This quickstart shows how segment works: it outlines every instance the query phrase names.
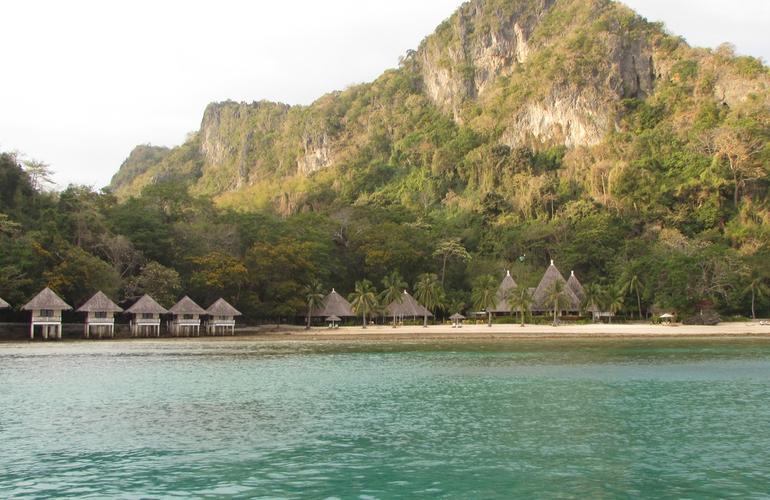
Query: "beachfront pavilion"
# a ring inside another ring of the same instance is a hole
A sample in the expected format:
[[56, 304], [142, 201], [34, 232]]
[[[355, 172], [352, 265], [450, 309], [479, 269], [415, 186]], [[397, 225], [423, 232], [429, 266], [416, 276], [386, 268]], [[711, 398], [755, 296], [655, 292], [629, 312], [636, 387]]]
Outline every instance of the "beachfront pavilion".
[[506, 271], [506, 275], [503, 279], [496, 294], [496, 305], [493, 309], [489, 311], [493, 314], [503, 314], [501, 315], [511, 314], [512, 310], [509, 302], [513, 291], [517, 288], [517, 284], [511, 275], [510, 271]]
[[33, 341], [36, 327], [40, 327], [43, 339], [46, 340], [49, 338], [62, 339], [62, 328], [61, 317], [62, 311], [73, 309], [70, 305], [65, 302], [55, 293], [47, 287], [21, 308], [22, 310], [31, 311], [30, 338]]
[[206, 333], [212, 335], [217, 335], [221, 332], [222, 336], [229, 332], [234, 336], [235, 334], [235, 317], [243, 315], [223, 298], [220, 298], [209, 307], [205, 313], [210, 317], [206, 323]]
[[570, 277], [567, 281], [567, 285], [573, 292], [579, 301], [579, 304], [581, 307], [586, 298], [585, 290], [581, 283], [576, 276], [574, 270], [571, 273]]
[[532, 294], [533, 300], [532, 312], [544, 314], [553, 312], [553, 307], [548, 300], [548, 294], [556, 282], [561, 282], [565, 288], [563, 292], [566, 297], [567, 306], [558, 312], [560, 315], [564, 313], [570, 313], [579, 314], [580, 310], [581, 302], [573, 290], [567, 282], [552, 260], [550, 265], [540, 282]]
[[335, 316], [339, 318], [347, 318], [356, 317], [351, 304], [334, 289], [324, 298], [324, 299], [320, 307], [314, 310], [310, 315], [313, 317], [329, 318]]
[[390, 318], [395, 317], [398, 323], [403, 323], [404, 318], [411, 317], [414, 321], [418, 318], [433, 317], [432, 313], [415, 299], [405, 290], [402, 295], [400, 301], [394, 301], [386, 307], [386, 313]]
[[86, 313], [86, 319], [84, 327], [84, 336], [89, 339], [93, 330], [101, 338], [104, 333], [114, 339], [114, 315], [124, 310], [116, 304], [100, 290], [77, 310], [77, 312]]
[[173, 336], [200, 336], [201, 316], [206, 315], [206, 311], [190, 298], [187, 295], [168, 310], [173, 316], [170, 326], [170, 331]]
[[148, 295], [144, 295], [125, 312], [133, 316], [130, 322], [131, 335], [134, 337], [143, 336], [149, 336], [153, 334], [158, 337], [160, 336], [161, 322], [160, 316], [169, 312], [166, 309], [157, 303], [153, 298]]

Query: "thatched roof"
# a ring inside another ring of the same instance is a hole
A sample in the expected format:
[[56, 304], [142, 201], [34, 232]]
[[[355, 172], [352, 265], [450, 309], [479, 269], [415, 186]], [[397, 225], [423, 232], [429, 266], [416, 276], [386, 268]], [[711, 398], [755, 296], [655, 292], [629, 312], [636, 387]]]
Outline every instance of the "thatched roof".
[[567, 284], [579, 300], [581, 304], [585, 299], [586, 296], [584, 288], [580, 282], [575, 275], [574, 271], [572, 271], [570, 277], [567, 281]]
[[208, 315], [215, 316], [241, 316], [242, 314], [225, 300], [222, 298], [220, 298], [207, 309], [206, 312]]
[[148, 295], [144, 295], [125, 312], [135, 314], [167, 314], [169, 311], [156, 302], [153, 298]]
[[206, 311], [191, 299], [187, 295], [178, 302], [169, 309], [169, 312], [176, 316], [188, 314], [191, 315], [205, 315]]
[[10, 306], [6, 301], [1, 298], [0, 299], [0, 309], [10, 308]]
[[428, 309], [423, 306], [406, 291], [404, 291], [400, 302], [395, 301], [388, 305], [386, 309], [388, 316], [419, 317], [433, 317], [433, 315]]
[[53, 292], [50, 288], [47, 287], [30, 301], [21, 308], [24, 310], [54, 310], [59, 311], [72, 309], [72, 307], [61, 299], [57, 294]]
[[337, 316], [342, 318], [347, 317], [355, 317], [356, 315], [353, 310], [351, 304], [343, 297], [333, 289], [331, 293], [326, 296], [323, 301], [321, 307], [320, 307], [312, 312], [311, 316], [316, 317], [324, 317]]
[[549, 291], [555, 282], [560, 282], [564, 284], [564, 292], [567, 297], [570, 305], [569, 309], [576, 311], [580, 309], [580, 301], [569, 286], [561, 273], [555, 266], [553, 260], [533, 294], [533, 305], [532, 310], [537, 312], [550, 311], [551, 307], [547, 303], [547, 297]]
[[496, 296], [497, 305], [489, 312], [496, 313], [507, 313], [511, 312], [511, 307], [509, 303], [510, 295], [513, 290], [517, 288], [517, 284], [510, 274], [510, 271], [506, 271], [506, 275], [499, 286]]
[[456, 313], [451, 316], [450, 317], [449, 319], [453, 321], [460, 321], [466, 319], [466, 317], [459, 313]]
[[100, 290], [76, 311], [81, 312], [109, 312], [116, 313], [124, 311], [123, 309], [117, 305], [102, 292]]

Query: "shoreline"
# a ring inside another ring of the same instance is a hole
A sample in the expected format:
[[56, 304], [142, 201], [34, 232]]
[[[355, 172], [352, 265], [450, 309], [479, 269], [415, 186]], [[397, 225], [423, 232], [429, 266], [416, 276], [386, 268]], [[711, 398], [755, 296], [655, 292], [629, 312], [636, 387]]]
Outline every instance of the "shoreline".
[[234, 336], [198, 337], [178, 337], [142, 338], [122, 337], [111, 339], [66, 338], [59, 341], [33, 341], [18, 339], [0, 340], [0, 345], [41, 345], [78, 343], [195, 342], [283, 342], [287, 341], [304, 342], [339, 342], [343, 341], [362, 342], [368, 341], [401, 343], [412, 342], [458, 342], [536, 340], [623, 339], [629, 340], [650, 339], [714, 338], [753, 339], [770, 338], [770, 327], [755, 322], [725, 323], [714, 326], [687, 326], [683, 325], [669, 326], [645, 324], [601, 324], [552, 326], [548, 325], [528, 325], [524, 327], [514, 324], [498, 324], [491, 327], [484, 325], [467, 325], [455, 330], [450, 325], [406, 326], [395, 328], [391, 326], [347, 327], [331, 330], [325, 327], [316, 327], [309, 330], [296, 326], [275, 326], [253, 331], [242, 330]]

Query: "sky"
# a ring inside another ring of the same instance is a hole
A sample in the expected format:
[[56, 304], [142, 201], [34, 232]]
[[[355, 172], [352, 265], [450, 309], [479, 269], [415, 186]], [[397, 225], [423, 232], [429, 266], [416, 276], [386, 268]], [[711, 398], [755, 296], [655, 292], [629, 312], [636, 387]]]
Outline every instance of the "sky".
[[[276, 1], [118, 0], [109, 2], [80, 0], [4, 0], [0, 6], [3, 27], [0, 31], [0, 151], [18, 151], [26, 157], [51, 164], [58, 188], [73, 183], [104, 187], [134, 146], [147, 143], [170, 146], [181, 144], [188, 133], [197, 130], [206, 104], [218, 100], [252, 101], [265, 99], [293, 104], [308, 104], [325, 93], [374, 79], [386, 69], [397, 65], [398, 57], [414, 47], [461, 4], [462, 0], [286, 0]], [[714, 47], [727, 40], [736, 45], [738, 52], [770, 60], [770, 0], [625, 0], [626, 4], [650, 20], [663, 21], [671, 32], [684, 36], [691, 45]]]

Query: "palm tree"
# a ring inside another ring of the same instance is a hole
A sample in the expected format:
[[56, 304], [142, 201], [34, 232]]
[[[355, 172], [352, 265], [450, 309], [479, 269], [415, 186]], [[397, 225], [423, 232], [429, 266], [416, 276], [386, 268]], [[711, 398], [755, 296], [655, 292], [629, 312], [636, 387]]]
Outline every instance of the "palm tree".
[[770, 291], [763, 277], [754, 277], [747, 287], [744, 290], [744, 295], [751, 294], [751, 307], [752, 319], [756, 319], [755, 307], [756, 299], [759, 298], [763, 298], [770, 295]]
[[555, 327], [557, 325], [558, 315], [565, 308], [569, 307], [570, 303], [569, 297], [565, 290], [565, 283], [562, 281], [554, 281], [546, 291], [546, 304], [550, 305], [553, 309], [554, 320], [553, 323]]
[[630, 279], [625, 285], [624, 288], [627, 293], [634, 293], [636, 297], [639, 317], [640, 320], [642, 318], [641, 301], [641, 294], [640, 289], [644, 288], [637, 275], [633, 275]]
[[324, 292], [323, 287], [319, 281], [315, 280], [304, 287], [303, 292], [307, 305], [307, 320], [306, 329], [310, 329], [311, 321], [311, 316], [313, 311], [321, 307], [324, 299]]
[[[400, 304], [403, 300], [403, 292], [406, 288], [407, 284], [396, 270], [391, 273], [382, 280], [384, 288], [380, 295], [380, 300], [384, 307], [395, 302]], [[396, 312], [394, 308], [393, 315], [393, 327], [396, 328]]]
[[604, 292], [604, 308], [611, 313], [609, 320], [611, 324], [612, 321], [612, 317], [620, 311], [623, 307], [626, 293], [624, 289], [615, 285], [608, 285]]
[[350, 294], [349, 299], [355, 312], [362, 314], [363, 320], [363, 328], [367, 328], [367, 313], [373, 311], [378, 306], [377, 293], [371, 281], [364, 279], [364, 280], [356, 282], [354, 292]]
[[[419, 276], [415, 286], [415, 298], [427, 309], [435, 312], [435, 308], [439, 307], [442, 303], [444, 299], [444, 291], [437, 275], [433, 273], [426, 273]], [[427, 327], [427, 313], [424, 317], [424, 327]]]
[[593, 308], [601, 308], [604, 301], [604, 292], [601, 286], [596, 283], [592, 283], [584, 288], [585, 296], [583, 303], [584, 310], [588, 311]]
[[499, 285], [498, 281], [494, 276], [486, 275], [478, 278], [475, 283], [472, 293], [472, 299], [475, 308], [480, 311], [485, 310], [488, 315], [488, 326], [492, 327], [492, 310], [497, 304], [497, 293]]
[[509, 304], [513, 310], [518, 310], [521, 317], [521, 327], [525, 327], [525, 313], [529, 312], [534, 301], [533, 297], [529, 290], [525, 287], [522, 287], [517, 290], [514, 290], [509, 299]]

